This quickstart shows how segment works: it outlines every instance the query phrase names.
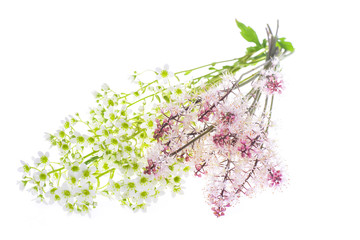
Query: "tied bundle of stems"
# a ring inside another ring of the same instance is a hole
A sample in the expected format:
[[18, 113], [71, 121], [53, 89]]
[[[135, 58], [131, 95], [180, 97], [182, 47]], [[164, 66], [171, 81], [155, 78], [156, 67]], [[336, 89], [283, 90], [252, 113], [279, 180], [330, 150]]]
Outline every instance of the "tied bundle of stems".
[[[275, 95], [282, 93], [284, 86], [279, 63], [294, 51], [292, 44], [278, 37], [278, 25], [274, 34], [268, 25], [266, 29], [267, 38], [260, 42], [256, 33], [252, 28], [236, 21], [241, 34], [245, 40], [256, 45], [247, 48], [243, 57], [220, 61], [183, 71], [172, 73], [168, 65], [149, 71], [153, 76], [150, 81], [141, 81], [143, 73], [134, 72], [130, 79], [138, 85], [138, 89], [130, 93], [117, 93], [104, 84], [100, 92], [95, 92], [97, 106], [91, 109], [88, 120], [84, 119], [77, 113], [64, 119], [60, 128], [53, 134], [46, 134], [46, 138], [58, 151], [59, 156], [55, 159], [51, 158], [48, 152], [39, 152], [32, 164], [21, 161], [22, 165], [19, 169], [23, 174], [22, 179], [19, 183], [21, 189], [27, 188], [36, 198], [38, 202], [58, 203], [70, 213], [90, 214], [90, 210], [97, 206], [96, 198], [99, 194], [114, 199], [134, 210], [145, 209], [168, 189], [173, 195], [183, 192], [184, 178], [190, 173], [198, 177], [204, 177], [206, 182], [204, 194], [216, 217], [223, 216], [227, 208], [234, 205], [241, 196], [249, 196], [262, 189], [271, 188], [277, 189], [286, 183], [285, 167], [278, 159], [275, 153], [275, 147], [268, 135]], [[190, 73], [192, 78], [184, 80]]]

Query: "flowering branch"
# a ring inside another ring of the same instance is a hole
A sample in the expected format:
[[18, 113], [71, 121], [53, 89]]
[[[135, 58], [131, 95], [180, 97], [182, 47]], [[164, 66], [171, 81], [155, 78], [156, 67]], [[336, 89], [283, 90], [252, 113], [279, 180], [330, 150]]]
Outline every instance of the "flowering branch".
[[[247, 48], [245, 56], [211, 63], [185, 70], [172, 73], [167, 66], [131, 75], [130, 80], [139, 86], [137, 90], [130, 93], [117, 93], [104, 84], [99, 92], [94, 93], [97, 105], [90, 110], [90, 117], [84, 121], [79, 114], [65, 118], [56, 133], [46, 134], [46, 138], [59, 153], [59, 158], [51, 161], [49, 153], [39, 152], [32, 164], [21, 162], [22, 179], [19, 183], [21, 189], [27, 188], [39, 202], [59, 203], [67, 212], [87, 214], [96, 206], [96, 196], [100, 194], [115, 199], [134, 210], [145, 209], [160, 195], [168, 189], [174, 194], [182, 193], [183, 178], [191, 171], [198, 177], [204, 176], [207, 183], [204, 194], [216, 217], [223, 216], [227, 208], [236, 204], [238, 198], [244, 195], [248, 196], [266, 187], [277, 188], [284, 184], [286, 175], [281, 164], [277, 159], [273, 144], [269, 138], [268, 131], [270, 127], [275, 94], [281, 94], [283, 90], [283, 82], [278, 63], [294, 51], [292, 44], [278, 37], [278, 25], [274, 36], [269, 26], [266, 28], [267, 38], [260, 42], [254, 30], [240, 22], [235, 21], [245, 40], [254, 45]], [[144, 72], [150, 72], [154, 76], [148, 81], [141, 81]], [[193, 77], [191, 81], [181, 80], [191, 73]], [[197, 71], [207, 69], [207, 73]], [[81, 131], [84, 126], [87, 131]]]

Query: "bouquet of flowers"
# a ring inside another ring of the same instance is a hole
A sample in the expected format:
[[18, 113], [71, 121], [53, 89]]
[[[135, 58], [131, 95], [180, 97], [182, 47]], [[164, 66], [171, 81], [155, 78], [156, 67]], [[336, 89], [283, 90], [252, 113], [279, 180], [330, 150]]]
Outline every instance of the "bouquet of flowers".
[[188, 70], [172, 73], [167, 65], [149, 72], [154, 76], [148, 81], [142, 80], [143, 73], [134, 72], [130, 79], [138, 85], [138, 90], [128, 93], [117, 93], [104, 84], [99, 92], [95, 92], [96, 106], [90, 110], [89, 116], [85, 119], [77, 113], [64, 119], [59, 129], [53, 133], [46, 133], [46, 138], [57, 151], [59, 156], [53, 157], [47, 152], [39, 152], [31, 164], [21, 161], [22, 180], [18, 182], [21, 189], [27, 188], [36, 198], [37, 202], [57, 203], [70, 213], [89, 214], [92, 208], [97, 207], [96, 196], [101, 195], [114, 199], [134, 210], [145, 209], [168, 189], [173, 194], [181, 193], [185, 176], [193, 175], [206, 181], [204, 192], [207, 201], [216, 217], [223, 216], [227, 208], [236, 204], [241, 196], [250, 196], [262, 189], [282, 187], [286, 181], [285, 166], [278, 159], [273, 141], [268, 136], [275, 96], [282, 93], [284, 85], [281, 73], [280, 62], [294, 51], [292, 44], [283, 38], [278, 37], [278, 26], [274, 34], [268, 25], [266, 29], [267, 38], [260, 42], [256, 33], [252, 28], [236, 21], [242, 37], [254, 45], [247, 48], [244, 56], [224, 61], [215, 62]]

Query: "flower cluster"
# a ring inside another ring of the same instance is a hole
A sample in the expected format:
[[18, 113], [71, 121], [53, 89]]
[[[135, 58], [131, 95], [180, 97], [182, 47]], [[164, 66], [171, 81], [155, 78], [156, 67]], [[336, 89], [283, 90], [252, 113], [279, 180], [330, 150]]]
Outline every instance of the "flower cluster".
[[[275, 155], [272, 143], [268, 138], [267, 129], [269, 122], [265, 121], [269, 116], [263, 113], [259, 118], [251, 108], [268, 107], [258, 104], [250, 104], [251, 100], [256, 100], [257, 97], [246, 97], [235, 87], [238, 82], [232, 75], [224, 75], [221, 85], [196, 96], [183, 95], [183, 99], [187, 99], [187, 102], [182, 102], [180, 106], [177, 102], [164, 104], [161, 108], [163, 115], [162, 124], [158, 124], [156, 132], [162, 132], [161, 136], [157, 135], [157, 144], [151, 148], [151, 152], [147, 155], [149, 164], [146, 168], [146, 173], [151, 174], [158, 178], [171, 178], [170, 166], [176, 165], [182, 168], [190, 168], [198, 178], [205, 175], [208, 183], [205, 192], [213, 211], [216, 216], [223, 216], [227, 207], [234, 205], [242, 194], [249, 196], [257, 190], [270, 186], [278, 186], [283, 184], [280, 170], [275, 170], [274, 159]], [[184, 154], [188, 156], [187, 160], [182, 159]], [[261, 91], [260, 87], [254, 91]]]
[[[58, 151], [58, 158], [50, 160], [49, 153], [39, 153], [39, 157], [34, 159], [33, 164], [22, 162], [23, 166], [19, 169], [23, 174], [23, 179], [19, 183], [21, 189], [27, 188], [36, 198], [40, 202], [58, 203], [71, 213], [88, 214], [91, 209], [97, 207], [96, 198], [98, 194], [117, 199], [121, 204], [129, 206], [134, 210], [144, 209], [169, 186], [177, 193], [181, 190], [179, 185], [183, 180], [175, 177], [161, 181], [155, 180], [149, 173], [157, 168], [144, 158], [146, 150], [156, 138], [159, 122], [155, 108], [144, 113], [146, 105], [155, 101], [168, 100], [173, 90], [178, 93], [185, 91], [183, 83], [167, 90], [158, 80], [171, 78], [171, 73], [165, 74], [169, 66], [165, 66], [165, 70], [160, 71], [154, 71], [157, 80], [146, 84], [138, 80], [139, 90], [131, 93], [115, 93], [108, 85], [104, 84], [99, 92], [94, 93], [98, 105], [89, 111], [89, 120], [83, 120], [78, 113], [63, 120], [59, 129], [53, 134], [46, 134], [46, 138]], [[173, 172], [179, 171], [174, 165]], [[141, 106], [135, 112], [136, 106]], [[165, 127], [162, 134], [167, 131]], [[149, 94], [144, 97], [140, 95]]]
[[282, 74], [281, 76], [280, 72], [274, 70], [274, 69], [271, 69], [267, 70], [263, 70], [261, 73], [261, 82], [263, 89], [266, 93], [270, 95], [276, 93], [281, 94], [283, 90], [283, 85]]
[[[117, 93], [104, 83], [100, 92], [94, 92], [97, 105], [89, 111], [89, 116], [86, 121], [77, 113], [64, 119], [57, 131], [51, 134], [46, 133], [46, 138], [57, 152], [54, 156], [40, 151], [32, 164], [21, 161], [22, 166], [18, 170], [23, 173], [22, 179], [19, 183], [21, 189], [26, 189], [34, 195], [38, 202], [57, 203], [70, 213], [89, 214], [92, 208], [97, 207], [96, 196], [101, 195], [115, 199], [134, 210], [145, 209], [159, 196], [168, 190], [174, 195], [183, 192], [184, 179], [189, 173], [206, 180], [205, 196], [214, 214], [218, 217], [224, 215], [227, 208], [236, 204], [241, 196], [250, 196], [264, 188], [279, 188], [287, 181], [283, 165], [277, 160], [274, 145], [268, 135], [274, 96], [283, 92], [283, 82], [278, 63], [292, 44], [279, 39], [268, 32], [270, 37], [260, 45], [254, 40], [258, 47], [249, 48], [245, 57], [212, 63], [196, 68], [175, 73], [169, 71], [169, 65], [154, 70], [152, 81], [146, 83], [141, 80], [141, 73], [134, 72], [130, 79], [138, 85], [138, 89], [130, 93]], [[185, 76], [207, 66], [211, 72], [179, 83], [179, 75]], [[253, 30], [238, 22], [241, 31]], [[243, 68], [247, 70], [238, 78], [234, 74]], [[219, 68], [219, 64], [235, 61], [232, 66], [225, 65]], [[242, 87], [246, 85], [251, 87], [246, 94]], [[249, 70], [246, 68], [258, 64], [255, 68]], [[276, 46], [282, 44], [285, 48], [280, 49]], [[259, 52], [262, 48], [266, 52]]]

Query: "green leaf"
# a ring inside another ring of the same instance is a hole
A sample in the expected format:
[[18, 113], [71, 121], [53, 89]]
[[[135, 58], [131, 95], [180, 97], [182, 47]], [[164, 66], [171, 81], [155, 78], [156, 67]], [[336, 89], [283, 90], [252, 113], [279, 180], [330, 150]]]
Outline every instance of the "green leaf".
[[85, 162], [86, 166], [87, 165], [92, 162], [98, 159], [100, 157], [97, 156], [95, 156], [90, 159], [86, 161]]
[[179, 87], [178, 89], [176, 89], [175, 93], [179, 95], [183, 92], [182, 91]]
[[184, 75], [188, 75], [189, 74], [193, 71], [190, 70], [188, 72], [187, 70], [184, 74]]
[[160, 97], [157, 95], [155, 95], [155, 96], [159, 102], [160, 104], [161, 102]]
[[264, 48], [266, 48], [267, 42], [267, 40], [265, 39], [263, 39], [262, 46]]
[[168, 103], [170, 102], [170, 100], [168, 96], [167, 95], [163, 95], [164, 100]]
[[247, 26], [235, 19], [238, 27], [241, 30], [241, 34], [246, 41], [255, 43], [257, 46], [261, 46], [260, 42], [259, 41], [258, 37], [256, 33], [251, 27]]
[[262, 46], [261, 45], [259, 46], [248, 47], [247, 49], [247, 53], [254, 53], [260, 50], [261, 48], [262, 50]]
[[279, 38], [278, 41], [279, 46], [287, 51], [294, 52], [294, 48], [291, 42], [289, 42], [285, 41], [285, 38]]

